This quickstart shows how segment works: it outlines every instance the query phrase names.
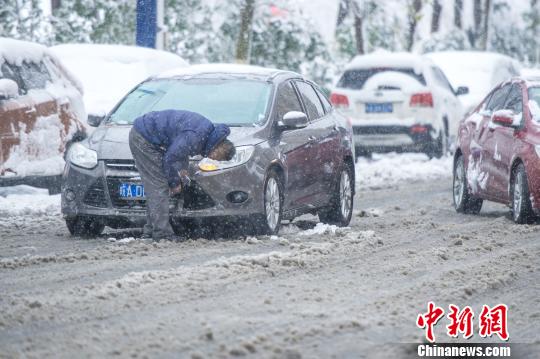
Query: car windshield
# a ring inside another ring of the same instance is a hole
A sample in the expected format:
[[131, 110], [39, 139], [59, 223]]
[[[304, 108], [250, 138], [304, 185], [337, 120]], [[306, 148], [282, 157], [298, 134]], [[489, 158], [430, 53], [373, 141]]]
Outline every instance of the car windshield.
[[529, 104], [528, 102], [529, 107], [533, 120], [534, 120], [538, 123], [540, 123], [540, 87], [532, 87], [528, 89]]
[[109, 118], [109, 122], [124, 125], [133, 123], [136, 118], [149, 112], [172, 109], [196, 112], [216, 123], [223, 123], [232, 126], [246, 126], [261, 125], [265, 122], [267, 109], [272, 85], [266, 82], [253, 80], [227, 79], [202, 79], [173, 79], [151, 80], [140, 85], [125, 98]]
[[399, 72], [410, 76], [425, 86], [426, 82], [423, 75], [417, 73], [411, 68], [373, 68], [369, 69], [355, 69], [346, 71], [343, 75], [339, 81], [337, 86], [341, 88], [353, 89], [358, 90], [362, 89], [367, 80], [371, 77], [377, 74], [390, 71], [393, 72]]

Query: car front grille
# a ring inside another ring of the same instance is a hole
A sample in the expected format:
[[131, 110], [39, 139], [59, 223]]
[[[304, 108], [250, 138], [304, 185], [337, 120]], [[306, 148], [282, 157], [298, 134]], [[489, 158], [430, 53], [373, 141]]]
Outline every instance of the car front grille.
[[99, 179], [91, 185], [87, 191], [83, 200], [84, 204], [95, 207], [106, 208], [107, 206], [107, 202], [104, 185], [103, 184], [103, 180]]
[[105, 166], [109, 169], [124, 171], [138, 171], [133, 160], [105, 160]]

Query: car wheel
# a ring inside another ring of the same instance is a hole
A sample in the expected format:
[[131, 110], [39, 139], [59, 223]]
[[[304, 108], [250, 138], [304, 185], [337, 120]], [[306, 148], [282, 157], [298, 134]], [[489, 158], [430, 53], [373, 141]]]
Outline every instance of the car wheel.
[[340, 173], [340, 177], [332, 196], [331, 204], [327, 207], [319, 211], [318, 214], [320, 221], [324, 223], [333, 224], [340, 226], [348, 226], [352, 217], [354, 198], [354, 194], [353, 187], [354, 189], [352, 167], [347, 163]]
[[469, 192], [467, 181], [465, 165], [463, 156], [459, 156], [455, 162], [453, 178], [453, 199], [455, 208], [458, 213], [477, 214], [480, 212], [483, 203], [483, 199], [473, 198]]
[[520, 224], [531, 223], [534, 219], [534, 215], [530, 199], [530, 195], [525, 168], [523, 164], [519, 164], [513, 172], [511, 187], [512, 215], [514, 222]]
[[280, 177], [276, 171], [271, 170], [266, 179], [264, 187], [264, 214], [257, 216], [255, 223], [257, 227], [258, 232], [269, 235], [273, 235], [278, 233], [281, 225], [282, 215], [283, 193], [282, 189], [283, 189], [282, 183]]
[[446, 130], [442, 129], [440, 132], [438, 137], [431, 143], [428, 146], [426, 153], [430, 159], [433, 158], [440, 158], [447, 154], [448, 150], [448, 136]]
[[100, 235], [103, 231], [105, 226], [103, 222], [94, 218], [77, 216], [73, 218], [66, 218], [66, 224], [69, 231], [71, 235], [75, 236], [86, 237], [94, 237]]

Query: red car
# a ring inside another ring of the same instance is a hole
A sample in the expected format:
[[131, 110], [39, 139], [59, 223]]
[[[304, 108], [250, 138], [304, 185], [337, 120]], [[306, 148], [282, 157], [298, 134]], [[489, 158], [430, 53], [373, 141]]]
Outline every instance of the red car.
[[511, 207], [513, 220], [517, 223], [531, 223], [540, 213], [540, 78], [515, 78], [499, 85], [471, 112], [462, 120], [459, 127], [457, 148], [454, 161], [453, 199], [456, 210], [462, 213], [478, 213], [482, 207], [483, 199], [506, 204]]

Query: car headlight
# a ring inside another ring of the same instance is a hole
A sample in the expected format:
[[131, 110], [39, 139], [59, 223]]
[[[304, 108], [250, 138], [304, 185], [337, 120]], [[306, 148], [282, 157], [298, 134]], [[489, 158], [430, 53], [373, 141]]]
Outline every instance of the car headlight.
[[535, 150], [537, 154], [537, 156], [539, 156], [540, 158], [540, 145], [535, 145]]
[[89, 169], [96, 167], [98, 162], [97, 159], [97, 152], [88, 148], [80, 143], [75, 143], [69, 147], [68, 160], [73, 164], [77, 166]]
[[254, 146], [240, 146], [236, 148], [236, 153], [234, 157], [229, 161], [217, 161], [207, 158], [201, 160], [198, 165], [199, 169], [206, 172], [216, 171], [238, 166], [244, 164], [249, 161], [253, 154], [254, 150]]

